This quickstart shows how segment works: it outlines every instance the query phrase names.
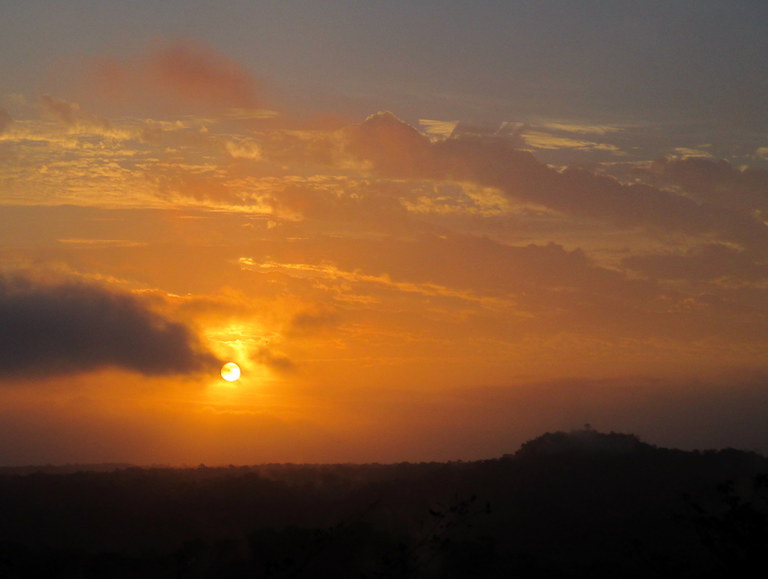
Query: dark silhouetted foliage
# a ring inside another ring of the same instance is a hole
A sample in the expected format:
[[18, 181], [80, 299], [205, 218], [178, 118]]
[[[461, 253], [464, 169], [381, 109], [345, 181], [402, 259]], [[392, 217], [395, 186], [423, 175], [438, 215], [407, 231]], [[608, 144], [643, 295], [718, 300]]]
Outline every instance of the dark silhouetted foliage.
[[736, 450], [692, 452], [656, 448], [628, 435], [587, 430], [550, 433], [524, 444], [518, 452], [492, 461], [380, 465], [268, 465], [220, 468], [119, 468], [103, 471], [5, 469], [0, 475], [0, 577], [98, 577], [271, 578], [286, 577], [383, 578], [610, 577], [706, 577], [727, 574], [738, 576], [764, 557], [768, 542], [768, 458]]

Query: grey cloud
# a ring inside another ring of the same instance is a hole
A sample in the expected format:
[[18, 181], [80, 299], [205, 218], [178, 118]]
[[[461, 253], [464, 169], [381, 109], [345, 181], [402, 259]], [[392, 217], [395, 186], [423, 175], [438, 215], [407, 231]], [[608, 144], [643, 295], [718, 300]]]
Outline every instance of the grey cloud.
[[569, 250], [558, 244], [515, 246], [506, 245], [487, 237], [446, 233], [439, 235], [422, 235], [415, 239], [405, 240], [356, 239], [352, 246], [342, 239], [326, 238], [320, 243], [316, 240], [301, 244], [302, 254], [317, 263], [332, 261], [342, 269], [376, 275], [386, 272], [393, 280], [427, 284], [431, 283], [493, 294], [515, 291], [525, 292], [537, 288], [562, 288], [566, 286], [590, 291], [599, 288], [600, 293], [619, 290], [622, 295], [647, 295], [656, 291], [651, 284], [627, 279], [620, 273], [599, 267], [579, 249]]
[[390, 112], [381, 112], [370, 116], [362, 124], [347, 131], [348, 147], [353, 155], [372, 162], [377, 170], [382, 173], [400, 176], [429, 176], [429, 167], [435, 164], [429, 139], [414, 128], [400, 120]]
[[392, 230], [401, 230], [408, 227], [408, 213], [398, 199], [369, 186], [356, 184], [354, 190], [341, 189], [330, 190], [326, 187], [316, 187], [304, 185], [290, 185], [271, 193], [271, 203], [278, 214], [297, 214], [316, 223], [329, 223], [337, 226], [344, 224], [348, 229], [365, 231]]
[[377, 113], [348, 133], [348, 149], [354, 155], [371, 163], [377, 171], [388, 176], [401, 177], [445, 178], [472, 181], [482, 185], [497, 187], [512, 197], [536, 203], [576, 216], [596, 219], [626, 227], [641, 227], [694, 235], [715, 235], [730, 241], [764, 247], [768, 239], [768, 228], [747, 212], [728, 209], [709, 203], [704, 203], [649, 185], [625, 185], [613, 178], [574, 168], [559, 171], [542, 163], [528, 152], [515, 149], [511, 142], [500, 138], [452, 138], [433, 143], [426, 137], [390, 113]]
[[13, 121], [13, 119], [9, 113], [4, 109], [0, 107], [0, 135], [4, 132]]
[[261, 85], [244, 67], [202, 42], [159, 39], [142, 54], [129, 55], [125, 58], [95, 58], [86, 71], [86, 81], [95, 95], [124, 109], [133, 106], [159, 108], [183, 114], [220, 111], [231, 108], [256, 109], [261, 103]]
[[[714, 287], [715, 296], [699, 295], [699, 290], [691, 292], [661, 284], [652, 276], [641, 279], [601, 266], [579, 250], [569, 250], [558, 244], [515, 246], [506, 245], [487, 237], [448, 234], [419, 236], [415, 239], [356, 239], [354, 245], [343, 239], [331, 237], [302, 240], [288, 248], [270, 247], [270, 259], [291, 263], [298, 254], [309, 264], [333, 263], [339, 270], [363, 274], [354, 290], [383, 298], [380, 308], [397, 307], [396, 292], [402, 292], [401, 283], [433, 285], [466, 292], [473, 297], [509, 300], [523, 316], [501, 316], [482, 307], [474, 311], [476, 324], [462, 326], [463, 338], [470, 332], [502, 336], [544, 335], [550, 332], [584, 332], [603, 337], [620, 335], [645, 340], [669, 339], [680, 340], [701, 339], [704, 335], [719, 340], [765, 340], [765, 324], [761, 315], [764, 292], [754, 287], [749, 295], [719, 297], [724, 291]], [[392, 284], [366, 285], [365, 276], [380, 276], [385, 273]], [[433, 306], [454, 297], [433, 295], [428, 298]], [[350, 312], [343, 302], [334, 302], [341, 312]], [[733, 308], [736, 303], [759, 304]], [[336, 283], [343, 285], [349, 283], [344, 279]]]
[[[668, 325], [655, 310], [663, 296], [654, 281], [629, 279], [620, 272], [600, 267], [579, 250], [568, 250], [558, 244], [510, 246], [486, 237], [448, 234], [439, 236], [425, 235], [412, 240], [356, 239], [354, 245], [337, 238], [314, 239], [296, 243], [290, 251], [300, 254], [310, 263], [334, 263], [340, 270], [374, 276], [385, 274], [394, 283], [360, 291], [399, 292], [398, 283], [431, 284], [466, 292], [477, 297], [512, 300], [534, 317], [492, 318], [494, 327], [488, 326], [487, 331], [505, 333], [512, 327], [517, 335], [525, 331], [540, 333], [549, 330], [583, 327], [585, 323], [596, 320], [604, 327], [621, 328], [636, 335], [657, 330]], [[430, 297], [434, 304], [451, 297], [434, 295]], [[272, 252], [272, 257], [280, 260], [282, 255]], [[286, 253], [284, 261], [290, 261], [292, 255]]]
[[181, 324], [170, 321], [151, 311], [131, 295], [111, 292], [100, 286], [76, 282], [40, 283], [18, 275], [0, 276], [0, 376], [33, 378], [80, 373], [107, 367], [117, 367], [149, 375], [189, 374], [216, 368], [219, 363], [216, 357], [202, 349], [190, 331]]
[[639, 172], [661, 186], [670, 185], [677, 186], [697, 199], [706, 202], [733, 208], [746, 210], [755, 209], [768, 209], [768, 170], [755, 168], [739, 169], [727, 161], [693, 157], [682, 159], [661, 159], [656, 161], [645, 171]]
[[44, 112], [59, 121], [68, 126], [72, 126], [78, 123], [81, 113], [80, 108], [78, 104], [70, 102], [47, 95], [43, 95], [40, 99], [41, 107]]
[[297, 369], [296, 364], [287, 356], [270, 351], [268, 348], [260, 348], [256, 353], [256, 357], [258, 362], [280, 373], [294, 373]]
[[40, 107], [45, 114], [70, 128], [86, 127], [107, 130], [111, 128], [110, 123], [106, 120], [86, 113], [82, 111], [79, 104], [71, 102], [48, 95], [44, 95], [40, 97]]
[[768, 278], [768, 264], [756, 259], [751, 253], [721, 244], [708, 244], [692, 248], [683, 254], [663, 254], [630, 256], [623, 260], [623, 265], [629, 269], [643, 274], [659, 278], [699, 281], [710, 280], [726, 277], [755, 281]]
[[307, 311], [296, 314], [291, 320], [289, 325], [288, 332], [293, 335], [301, 335], [318, 332], [330, 329], [335, 327], [341, 323], [341, 317], [338, 311], [329, 308], [325, 308], [317, 311]]

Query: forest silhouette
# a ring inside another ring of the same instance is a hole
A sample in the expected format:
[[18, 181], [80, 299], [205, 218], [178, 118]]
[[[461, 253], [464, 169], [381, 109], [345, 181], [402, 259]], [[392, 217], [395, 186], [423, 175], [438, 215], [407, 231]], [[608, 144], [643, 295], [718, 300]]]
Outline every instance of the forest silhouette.
[[740, 576], [762, 562], [768, 545], [768, 458], [741, 450], [685, 451], [654, 447], [628, 434], [602, 433], [586, 428], [580, 431], [548, 433], [528, 442], [515, 453], [496, 459], [470, 462], [375, 464], [272, 464], [252, 466], [177, 468], [142, 468], [123, 465], [0, 468], [0, 577], [246, 577], [423, 578], [548, 577], [699, 577]]

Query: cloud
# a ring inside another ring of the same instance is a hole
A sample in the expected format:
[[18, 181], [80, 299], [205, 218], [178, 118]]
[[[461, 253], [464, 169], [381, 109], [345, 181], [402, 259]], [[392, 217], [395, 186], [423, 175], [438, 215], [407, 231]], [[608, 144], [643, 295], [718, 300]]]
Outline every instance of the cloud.
[[220, 363], [213, 355], [203, 350], [186, 326], [168, 320], [150, 311], [137, 299], [127, 294], [112, 292], [100, 286], [76, 282], [42, 283], [23, 276], [8, 274], [0, 278], [0, 376], [34, 378], [81, 373], [107, 367], [117, 367], [147, 375], [190, 374], [214, 368]]
[[755, 281], [768, 279], [768, 265], [758, 260], [748, 252], [720, 244], [707, 244], [692, 248], [683, 254], [636, 255], [625, 258], [622, 264], [631, 270], [657, 278], [698, 281], [722, 278], [731, 278]]
[[727, 161], [698, 157], [688, 157], [681, 159], [661, 159], [653, 162], [648, 169], [638, 173], [647, 175], [660, 186], [671, 186], [678, 187], [698, 200], [725, 207], [745, 210], [758, 209], [768, 209], [768, 170], [756, 168], [739, 169]]
[[502, 301], [476, 296], [470, 292], [458, 290], [432, 283], [420, 283], [393, 281], [388, 274], [376, 275], [366, 274], [359, 271], [345, 271], [331, 264], [315, 265], [311, 264], [281, 263], [268, 262], [264, 263], [255, 263], [251, 258], [240, 258], [239, 263], [243, 269], [272, 273], [279, 272], [297, 278], [321, 279], [346, 285], [351, 283], [369, 285], [398, 292], [434, 297], [442, 297], [470, 302], [474, 302], [491, 307], [502, 307], [506, 304]]
[[237, 109], [241, 115], [244, 111], [259, 108], [261, 101], [260, 89], [255, 78], [238, 63], [201, 42], [187, 40], [156, 44], [143, 54], [124, 59], [112, 58], [101, 58], [92, 63], [88, 81], [96, 93], [119, 105], [132, 104], [150, 104], [179, 113], [198, 113]]
[[297, 369], [296, 364], [287, 356], [270, 351], [267, 347], [262, 347], [256, 353], [256, 360], [260, 363], [279, 373], [294, 373]]
[[40, 100], [42, 110], [49, 115], [59, 121], [68, 126], [73, 126], [79, 122], [81, 115], [79, 104], [69, 102], [49, 95], [43, 95]]
[[289, 324], [288, 333], [295, 335], [304, 335], [319, 332], [337, 327], [341, 322], [341, 317], [337, 309], [325, 306], [310, 310], [302, 311], [293, 316]]
[[617, 126], [606, 125], [578, 124], [558, 122], [543, 123], [542, 128], [552, 131], [580, 134], [603, 135], [619, 132], [621, 128]]
[[0, 107], [0, 134], [2, 134], [10, 125], [13, 121], [13, 119], [9, 113], [4, 109]]
[[337, 228], [343, 224], [348, 231], [372, 232], [391, 231], [404, 231], [409, 227], [408, 212], [399, 199], [387, 192], [358, 181], [341, 179], [329, 179], [325, 182], [298, 184], [289, 184], [281, 188], [276, 187], [266, 198], [276, 216], [290, 220], [309, 220], [318, 225], [324, 224]]
[[502, 138], [507, 141], [512, 142], [521, 147], [527, 144], [522, 136], [527, 127], [526, 123], [512, 122], [505, 122], [495, 125], [484, 125], [472, 124], [460, 121], [447, 121], [420, 119], [419, 123], [426, 134], [436, 138], [477, 137], [489, 137]]
[[458, 125], [460, 121], [446, 121], [426, 119], [420, 119], [419, 123], [426, 134], [433, 136], [446, 138], [451, 136]]
[[40, 106], [43, 112], [48, 116], [60, 122], [70, 129], [94, 129], [98, 132], [108, 131], [112, 128], [109, 122], [103, 119], [84, 113], [81, 109], [79, 104], [71, 102], [48, 95], [43, 95], [40, 99]]
[[236, 159], [241, 159], [260, 160], [263, 156], [262, 150], [258, 144], [252, 140], [246, 139], [242, 139], [238, 141], [227, 141], [225, 147], [230, 156]]
[[389, 177], [447, 179], [470, 181], [486, 186], [497, 187], [513, 198], [539, 204], [575, 217], [594, 219], [627, 228], [637, 227], [689, 235], [718, 236], [725, 240], [757, 246], [768, 244], [768, 228], [749, 212], [727, 209], [680, 195], [674, 192], [643, 184], [623, 184], [614, 178], [575, 168], [559, 171], [540, 162], [531, 153], [516, 149], [510, 141], [498, 138], [468, 137], [451, 138], [435, 142], [386, 111], [370, 116], [362, 124], [348, 131], [347, 150], [375, 172]]
[[616, 153], [620, 153], [620, 149], [614, 145], [561, 136], [553, 135], [545, 132], [537, 131], [525, 132], [525, 143], [530, 146], [537, 149], [559, 150], [564, 149], [575, 149], [583, 151], [604, 151]]
[[178, 197], [202, 201], [221, 202], [232, 202], [236, 198], [226, 179], [222, 178], [222, 170], [214, 166], [189, 169], [182, 165], [168, 164], [164, 166], [153, 167], [145, 173], [147, 181], [155, 185], [160, 196], [166, 198]]
[[396, 176], [428, 176], [429, 168], [435, 164], [435, 159], [429, 139], [414, 128], [400, 120], [390, 112], [379, 112], [366, 118], [362, 124], [348, 130], [348, 149], [355, 156], [370, 163], [379, 172]]

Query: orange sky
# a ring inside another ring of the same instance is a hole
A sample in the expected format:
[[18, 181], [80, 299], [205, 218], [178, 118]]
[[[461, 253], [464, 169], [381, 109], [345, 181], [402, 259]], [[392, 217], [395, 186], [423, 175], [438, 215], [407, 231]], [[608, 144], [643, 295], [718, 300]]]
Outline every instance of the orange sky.
[[[736, 446], [766, 451], [767, 252], [768, 172], [760, 167], [768, 146], [751, 148], [738, 162], [716, 158], [713, 143], [673, 143], [648, 155], [648, 127], [632, 123], [599, 124], [553, 119], [480, 125], [427, 117], [404, 120], [387, 111], [356, 119], [341, 106], [333, 113], [285, 111], [272, 88], [237, 61], [201, 41], [155, 41], [136, 53], [122, 56], [84, 55], [73, 58], [60, 94], [5, 94], [0, 113], [0, 384], [0, 464], [128, 461], [167, 464], [475, 459], [497, 456], [547, 430], [581, 427], [634, 432], [651, 442], [685, 447]], [[244, 376], [230, 385], [217, 374], [224, 361], [238, 362]]]

